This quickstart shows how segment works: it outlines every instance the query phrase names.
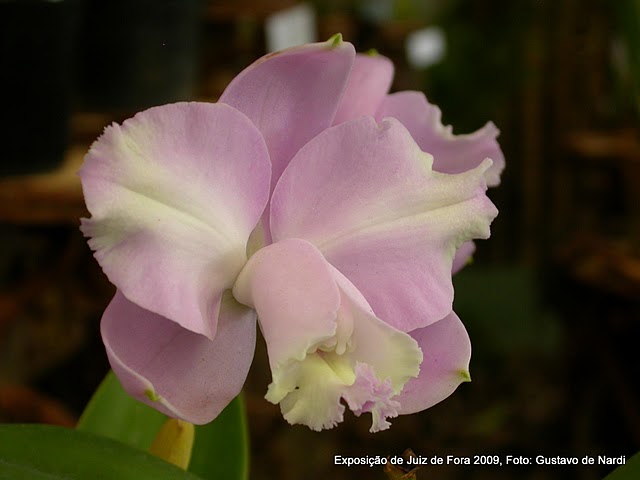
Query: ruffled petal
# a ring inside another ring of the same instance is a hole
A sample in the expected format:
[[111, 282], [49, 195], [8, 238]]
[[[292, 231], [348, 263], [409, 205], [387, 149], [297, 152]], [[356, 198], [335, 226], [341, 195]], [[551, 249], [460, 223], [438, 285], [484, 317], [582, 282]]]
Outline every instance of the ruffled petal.
[[399, 331], [374, 316], [365, 299], [346, 278], [326, 262], [319, 250], [305, 240], [286, 239], [262, 249], [252, 256], [241, 273], [233, 291], [239, 301], [255, 308], [258, 313], [261, 330], [266, 341], [273, 378], [265, 398], [273, 403], [280, 403], [284, 418], [292, 424], [304, 424], [315, 430], [330, 428], [342, 421], [345, 408], [341, 402], [343, 398], [356, 414], [371, 412], [373, 417], [372, 432], [388, 428], [387, 418], [396, 416], [398, 404], [393, 398], [410, 378], [417, 375], [422, 355], [417, 343], [407, 334]]
[[494, 124], [490, 122], [474, 133], [463, 135], [453, 135], [451, 126], [444, 126], [441, 122], [441, 112], [438, 107], [430, 104], [422, 92], [410, 91], [405, 91], [388, 95], [383, 101], [375, 115], [378, 120], [388, 117], [397, 118], [409, 131], [422, 150], [431, 154], [434, 158], [433, 169], [438, 172], [455, 174], [474, 169], [482, 163], [484, 159], [489, 158], [493, 160], [493, 164], [485, 173], [488, 186], [497, 186], [500, 182], [500, 175], [505, 165], [504, 156], [496, 140], [499, 131]]
[[372, 412], [372, 426], [369, 431], [372, 433], [388, 429], [392, 424], [386, 419], [397, 417], [400, 406], [399, 402], [393, 399], [395, 395], [390, 379], [380, 382], [374, 371], [369, 365], [357, 362], [355, 371], [356, 373], [356, 378], [354, 382], [342, 395], [349, 407], [357, 417], [364, 413]]
[[[343, 379], [318, 356], [307, 358], [309, 352], [315, 352], [326, 342], [331, 342], [338, 330], [337, 316], [340, 305], [340, 295], [329, 266], [317, 249], [306, 241], [295, 239], [288, 239], [261, 249], [250, 258], [233, 288], [234, 297], [240, 302], [257, 310], [262, 333], [266, 341], [273, 380], [265, 398], [275, 404], [280, 403], [285, 418], [291, 423], [303, 423], [315, 430], [332, 427], [342, 420], [344, 408], [339, 402]], [[350, 329], [346, 328], [345, 335], [350, 335]]]
[[331, 339], [323, 341], [317, 349], [310, 349], [305, 357], [273, 371], [273, 379], [266, 398], [274, 403], [280, 402], [282, 413], [290, 424], [304, 424], [315, 430], [332, 428], [343, 420], [344, 409], [341, 398], [357, 416], [367, 412], [372, 414], [371, 433], [386, 430], [390, 425], [389, 418], [397, 417], [400, 404], [396, 399], [409, 379], [418, 375], [422, 353], [415, 340], [405, 333], [395, 329], [375, 316], [362, 296], [350, 282], [336, 270], [332, 268], [341, 296], [341, 305], [336, 317], [337, 327], [336, 335]]
[[432, 172], [432, 157], [420, 151], [407, 130], [396, 119], [387, 119], [379, 125], [370, 117], [362, 117], [328, 129], [301, 149], [282, 176], [272, 196], [271, 211], [271, 229], [274, 241], [289, 238], [304, 238], [319, 248], [329, 262], [347, 277], [366, 298], [377, 317], [404, 332], [423, 327], [443, 318], [451, 311], [453, 296], [451, 276], [454, 253], [468, 239], [489, 237], [489, 224], [498, 212], [485, 194], [484, 172], [492, 165], [488, 159], [475, 169], [458, 175], [449, 175]]
[[273, 379], [264, 398], [275, 404], [279, 403], [283, 416], [291, 425], [300, 424], [305, 425], [315, 431], [332, 428], [343, 421], [344, 417], [345, 406], [341, 403], [341, 398], [346, 387], [353, 383], [355, 379], [351, 365], [346, 358], [318, 353], [312, 353], [303, 360], [289, 365], [287, 369], [281, 368], [273, 372]]
[[374, 116], [390, 88], [394, 73], [393, 63], [386, 57], [379, 55], [372, 55], [357, 54], [348, 82], [333, 123], [335, 125], [365, 115]]
[[378, 318], [364, 296], [349, 279], [332, 266], [333, 276], [340, 290], [342, 307], [341, 318], [348, 319], [353, 326], [350, 343], [351, 354], [360, 362], [372, 366], [379, 379], [389, 379], [393, 394], [397, 395], [410, 378], [417, 376], [422, 358], [422, 354], [416, 342], [405, 333], [392, 327], [387, 323]]
[[341, 394], [351, 409], [357, 416], [369, 411], [372, 415], [372, 425], [370, 431], [375, 432], [388, 429], [391, 425], [386, 419], [398, 416], [400, 406], [397, 396], [411, 379], [418, 376], [423, 355], [416, 341], [405, 333], [398, 330], [376, 317], [366, 299], [347, 278], [334, 268], [334, 277], [340, 289], [342, 302], [340, 321], [350, 320], [353, 332], [348, 343], [350, 357], [356, 360], [354, 383]]
[[124, 122], [123, 126], [111, 125], [92, 146], [80, 172], [86, 203], [93, 217], [82, 220], [82, 229], [106, 275], [129, 300], [190, 330], [213, 338], [222, 292], [231, 287], [246, 260], [246, 245], [250, 233], [258, 221], [268, 200], [270, 171], [268, 152], [261, 134], [247, 117], [225, 104], [180, 103], [149, 109]]
[[409, 333], [419, 344], [424, 356], [418, 377], [410, 379], [396, 400], [400, 403], [399, 414], [409, 414], [424, 410], [438, 403], [451, 395], [461, 383], [470, 381], [469, 364], [471, 353], [471, 345], [466, 329], [456, 314], [452, 312], [445, 318], [427, 327]]
[[183, 328], [169, 320], [139, 307], [127, 299], [118, 291], [104, 313], [101, 325], [102, 336], [111, 365], [126, 391], [136, 399], [170, 416], [180, 418], [195, 424], [203, 424], [212, 421], [240, 391], [245, 381], [254, 354], [256, 334], [256, 315], [254, 311], [239, 304], [226, 294], [221, 309], [217, 335], [213, 341]]
[[229, 85], [221, 96], [220, 101], [229, 104], [247, 115], [263, 134], [269, 149], [272, 165], [272, 187], [290, 160], [302, 146], [332, 123], [355, 57], [354, 47], [339, 37], [334, 37], [326, 42], [309, 44], [266, 55], [241, 72]]

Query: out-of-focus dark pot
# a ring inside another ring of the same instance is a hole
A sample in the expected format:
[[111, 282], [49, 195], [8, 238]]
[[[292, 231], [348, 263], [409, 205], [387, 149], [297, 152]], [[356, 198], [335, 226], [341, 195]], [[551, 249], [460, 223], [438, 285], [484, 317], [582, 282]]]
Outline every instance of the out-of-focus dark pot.
[[85, 107], [109, 111], [137, 110], [155, 105], [188, 99], [192, 97], [196, 77], [198, 44], [202, 15], [202, 0], [87, 0], [83, 38], [82, 87]]
[[23, 174], [52, 169], [62, 162], [67, 144], [74, 61], [74, 43], [78, 14], [78, 2], [73, 0], [0, 0], [0, 175]]

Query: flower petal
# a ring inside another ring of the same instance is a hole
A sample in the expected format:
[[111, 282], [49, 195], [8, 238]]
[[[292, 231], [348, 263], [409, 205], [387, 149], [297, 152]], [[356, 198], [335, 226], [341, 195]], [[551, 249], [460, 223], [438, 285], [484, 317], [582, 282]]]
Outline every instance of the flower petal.
[[[305, 361], [309, 351], [315, 351], [325, 342], [332, 339], [337, 334], [337, 316], [340, 305], [340, 297], [338, 288], [332, 277], [330, 267], [317, 249], [307, 242], [299, 239], [289, 239], [261, 248], [250, 258], [233, 288], [234, 297], [240, 302], [257, 310], [262, 333], [266, 341], [273, 380], [265, 398], [275, 404], [280, 403], [285, 418], [292, 423], [303, 423], [315, 430], [332, 427], [342, 420], [343, 407], [339, 403], [342, 380], [318, 355]], [[301, 402], [288, 394], [301, 389], [305, 393]], [[301, 376], [305, 378], [305, 382], [299, 382]]]
[[273, 403], [280, 403], [284, 418], [292, 424], [301, 423], [315, 430], [332, 427], [342, 421], [344, 411], [343, 398], [356, 414], [372, 412], [373, 420], [372, 432], [389, 428], [386, 418], [397, 416], [398, 403], [392, 399], [410, 378], [417, 376], [422, 356], [418, 345], [408, 334], [399, 331], [374, 316], [365, 299], [349, 281], [326, 261], [319, 250], [308, 242], [298, 239], [286, 239], [261, 249], [252, 256], [239, 276], [233, 291], [238, 300], [256, 309], [267, 346], [273, 379], [265, 398]]
[[370, 117], [362, 117], [328, 129], [301, 149], [282, 176], [272, 196], [271, 227], [274, 241], [289, 238], [303, 238], [317, 246], [331, 264], [347, 277], [366, 298], [378, 318], [403, 331], [411, 331], [439, 320], [451, 312], [453, 295], [451, 279], [452, 263], [455, 251], [465, 240], [489, 237], [489, 224], [498, 212], [485, 194], [486, 186], [483, 175], [492, 163], [489, 159], [475, 169], [460, 175], [449, 175], [432, 172], [431, 156], [420, 151], [407, 130], [396, 119], [387, 119], [379, 125]]
[[398, 416], [399, 402], [393, 399], [395, 395], [389, 378], [381, 382], [378, 378], [371, 366], [358, 362], [355, 370], [356, 374], [356, 378], [353, 384], [346, 389], [343, 396], [349, 407], [357, 417], [363, 413], [372, 412], [372, 425], [370, 429], [371, 433], [388, 429], [392, 425], [386, 418], [394, 418]]
[[334, 276], [341, 292], [342, 304], [341, 321], [350, 317], [353, 325], [353, 331], [349, 344], [351, 350], [348, 354], [357, 360], [355, 371], [356, 375], [354, 383], [343, 393], [343, 397], [356, 416], [368, 411], [372, 413], [372, 422], [371, 433], [389, 428], [390, 424], [386, 419], [397, 416], [400, 406], [397, 395], [401, 392], [408, 381], [418, 376], [423, 356], [418, 344], [407, 334], [398, 330], [376, 317], [366, 300], [353, 284], [334, 267]]
[[280, 175], [296, 152], [313, 137], [331, 125], [353, 63], [355, 54], [354, 47], [336, 36], [326, 42], [309, 44], [264, 56], [235, 77], [221, 96], [220, 101], [228, 104], [246, 114], [262, 132], [270, 152], [272, 165], [272, 188], [276, 183]]
[[336, 316], [340, 303], [339, 291], [331, 275], [330, 267], [316, 248], [307, 242], [297, 239], [289, 239], [263, 248], [251, 257], [240, 274], [233, 288], [233, 295], [241, 303], [256, 309], [258, 313], [262, 332], [269, 345], [269, 358], [272, 370], [291, 359], [303, 359], [310, 348], [334, 336], [336, 332]]
[[111, 365], [126, 391], [136, 399], [170, 416], [180, 418], [195, 424], [203, 424], [212, 421], [240, 391], [243, 385], [253, 358], [256, 334], [256, 316], [254, 311], [238, 304], [229, 295], [225, 295], [221, 309], [217, 335], [213, 341], [183, 328], [174, 322], [141, 308], [129, 301], [118, 291], [103, 315], [101, 329], [103, 339]]
[[345, 400], [350, 409], [357, 415], [370, 412], [372, 416], [371, 433], [387, 429], [391, 424], [386, 420], [397, 416], [400, 405], [395, 399], [409, 379], [418, 375], [422, 354], [416, 342], [408, 334], [398, 331], [375, 316], [361, 294], [341, 273], [332, 267], [333, 275], [341, 293], [341, 304], [336, 316], [337, 325], [336, 334], [332, 339], [323, 341], [317, 349], [310, 348], [305, 357], [273, 370], [273, 378], [266, 399], [274, 403], [279, 402], [285, 419], [292, 424], [304, 424], [315, 430], [333, 427], [343, 420], [344, 407], [341, 403], [341, 398]]
[[472, 241], [467, 241], [460, 246], [457, 250], [453, 261], [452, 272], [454, 274], [456, 273], [466, 266], [471, 260], [472, 256], [476, 249], [475, 243]]
[[431, 154], [434, 158], [433, 170], [444, 173], [461, 173], [477, 167], [486, 158], [493, 159], [493, 165], [485, 173], [488, 186], [497, 186], [500, 182], [500, 175], [505, 165], [504, 157], [496, 139], [500, 131], [490, 122], [474, 133], [463, 135], [454, 135], [450, 126], [443, 126], [441, 122], [441, 111], [437, 106], [429, 104], [423, 93], [414, 91], [404, 91], [386, 96], [375, 115], [378, 120], [388, 117], [396, 118], [408, 129], [422, 150]]
[[471, 353], [471, 345], [466, 329], [456, 314], [452, 312], [445, 318], [427, 327], [409, 333], [419, 344], [424, 356], [418, 377], [410, 379], [399, 396], [395, 398], [401, 405], [398, 413], [403, 414], [415, 413], [431, 407], [451, 395], [461, 383], [470, 381], [469, 370], [469, 364]]
[[331, 355], [327, 358], [321, 354], [313, 353], [305, 357], [303, 361], [292, 363], [286, 368], [282, 367], [273, 371], [273, 379], [264, 398], [275, 404], [279, 403], [283, 416], [291, 425], [300, 424], [305, 425], [315, 431], [332, 428], [343, 421], [345, 408], [340, 401], [346, 385], [354, 381], [352, 370], [346, 358]]
[[335, 125], [365, 115], [374, 116], [390, 88], [394, 73], [393, 63], [386, 57], [379, 55], [372, 55], [357, 54], [348, 82], [333, 123]]
[[409, 379], [418, 375], [422, 354], [416, 342], [405, 333], [394, 328], [375, 316], [371, 307], [363, 295], [349, 279], [336, 269], [332, 267], [334, 277], [340, 290], [341, 295], [343, 315], [351, 317], [353, 326], [351, 353], [358, 361], [371, 366], [380, 379], [389, 379], [393, 394], [397, 395]]
[[194, 332], [213, 338], [222, 292], [231, 287], [246, 260], [246, 246], [249, 235], [260, 217], [268, 199], [270, 167], [267, 150], [260, 133], [243, 114], [224, 104], [181, 103], [149, 109], [124, 122], [123, 126], [111, 125], [92, 146], [79, 173], [91, 219], [82, 219], [82, 229], [106, 275], [128, 299], [142, 307], [169, 319]]

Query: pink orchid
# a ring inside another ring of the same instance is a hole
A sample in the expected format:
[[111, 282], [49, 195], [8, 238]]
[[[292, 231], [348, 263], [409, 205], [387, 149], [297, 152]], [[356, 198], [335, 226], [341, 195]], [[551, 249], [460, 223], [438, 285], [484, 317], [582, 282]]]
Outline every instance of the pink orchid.
[[[454, 137], [439, 124], [439, 112], [425, 102], [405, 104], [403, 94], [387, 95], [392, 69], [387, 59], [356, 56], [353, 46], [336, 37], [326, 42], [302, 46], [261, 58], [235, 78], [216, 104], [182, 103], [152, 108], [106, 130], [90, 149], [80, 173], [90, 219], [82, 219], [82, 230], [105, 273], [118, 290], [102, 317], [101, 331], [111, 365], [129, 394], [168, 415], [199, 424], [210, 422], [240, 392], [252, 360], [256, 338], [256, 318], [266, 341], [273, 378], [265, 399], [280, 405], [285, 419], [320, 431], [342, 421], [346, 404], [355, 414], [372, 413], [372, 432], [389, 428], [388, 418], [423, 410], [446, 398], [469, 376], [470, 342], [463, 325], [453, 311], [452, 267], [456, 251], [473, 238], [486, 238], [497, 211], [485, 194], [487, 183], [496, 183], [501, 167], [483, 156], [490, 151], [503, 161], [491, 127], [470, 136]], [[434, 151], [422, 142], [433, 141]]]

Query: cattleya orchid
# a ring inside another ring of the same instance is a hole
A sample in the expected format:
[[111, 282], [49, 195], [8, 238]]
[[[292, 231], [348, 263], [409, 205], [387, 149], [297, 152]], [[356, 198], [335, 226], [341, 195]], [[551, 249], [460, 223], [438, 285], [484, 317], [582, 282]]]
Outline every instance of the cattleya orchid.
[[492, 123], [472, 135], [456, 136], [440, 123], [440, 112], [418, 92], [387, 93], [393, 76], [393, 64], [385, 57], [356, 55], [353, 46], [337, 36], [326, 42], [301, 46], [263, 57], [234, 78], [217, 103], [180, 103], [151, 108], [118, 125], [110, 125], [90, 149], [80, 173], [90, 218], [82, 220], [82, 229], [101, 266], [118, 291], [102, 316], [101, 331], [109, 360], [127, 393], [166, 414], [197, 424], [210, 422], [241, 390], [254, 355], [257, 319], [266, 343], [273, 378], [265, 399], [279, 405], [286, 421], [320, 430], [341, 422], [347, 405], [355, 414], [372, 413], [372, 431], [387, 429], [389, 418], [424, 410], [450, 395], [469, 375], [470, 341], [462, 323], [452, 310], [452, 272], [465, 262], [472, 249], [471, 239], [489, 237], [489, 225], [498, 212], [485, 194], [487, 185], [497, 185], [504, 162]]

